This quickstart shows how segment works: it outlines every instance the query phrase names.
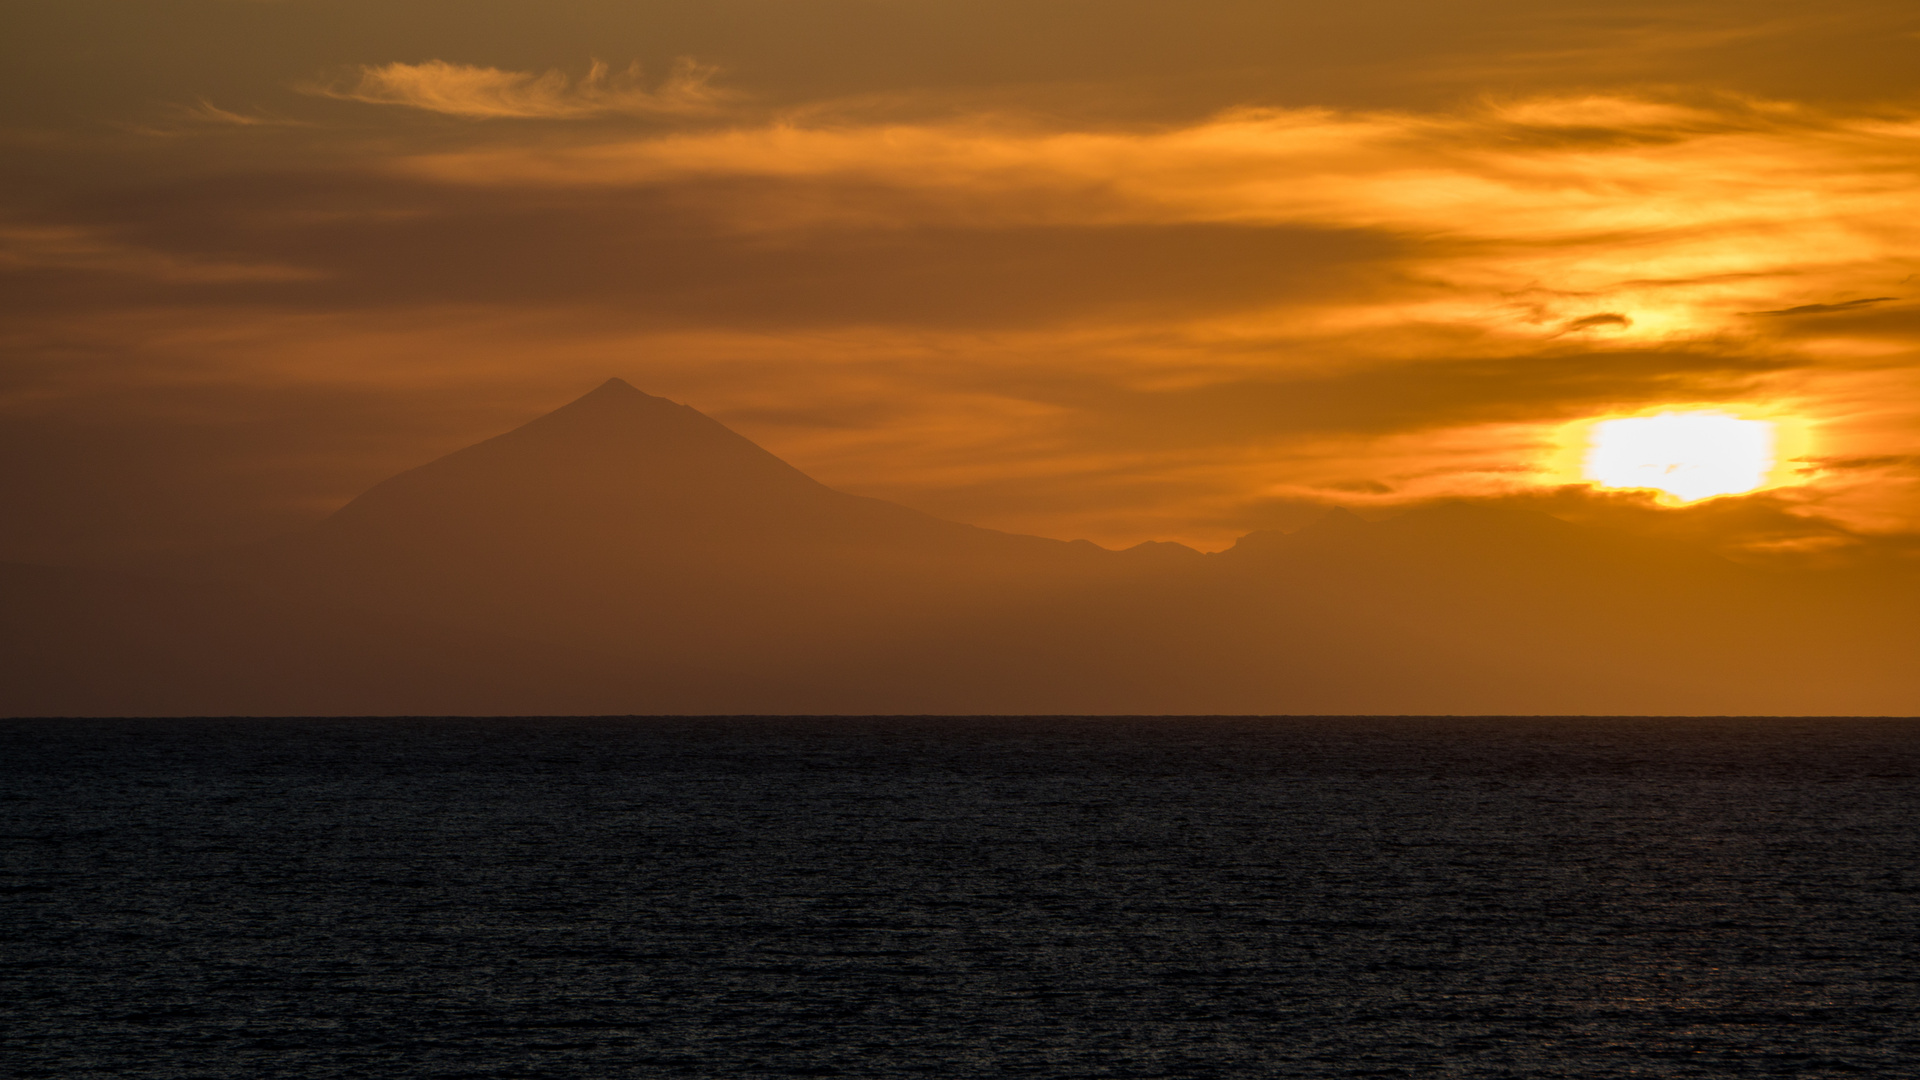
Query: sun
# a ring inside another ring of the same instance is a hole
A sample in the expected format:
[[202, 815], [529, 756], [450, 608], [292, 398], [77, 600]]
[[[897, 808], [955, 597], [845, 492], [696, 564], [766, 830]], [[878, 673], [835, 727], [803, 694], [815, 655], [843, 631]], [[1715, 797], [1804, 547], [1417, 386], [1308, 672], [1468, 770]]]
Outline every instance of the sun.
[[1765, 485], [1775, 464], [1775, 425], [1770, 421], [1742, 419], [1720, 411], [1687, 411], [1601, 421], [1590, 426], [1584, 466], [1585, 477], [1609, 488], [1656, 489], [1682, 502], [1751, 491]]

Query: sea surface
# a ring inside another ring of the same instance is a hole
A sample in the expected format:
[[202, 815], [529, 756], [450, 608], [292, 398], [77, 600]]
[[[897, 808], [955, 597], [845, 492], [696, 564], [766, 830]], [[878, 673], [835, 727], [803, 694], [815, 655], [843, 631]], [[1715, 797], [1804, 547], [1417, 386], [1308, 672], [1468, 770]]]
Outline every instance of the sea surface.
[[1920, 721], [1830, 719], [865, 719], [170, 720], [0, 722], [0, 1076], [61, 1078], [760, 1077], [1351, 1077], [1920, 1076]]

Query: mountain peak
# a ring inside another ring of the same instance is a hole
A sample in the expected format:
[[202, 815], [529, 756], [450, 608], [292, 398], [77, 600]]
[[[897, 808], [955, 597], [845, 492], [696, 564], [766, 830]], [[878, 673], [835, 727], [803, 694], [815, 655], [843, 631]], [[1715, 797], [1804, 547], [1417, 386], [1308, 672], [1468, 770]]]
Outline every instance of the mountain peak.
[[613, 376], [590, 391], [524, 426], [532, 426], [557, 417], [576, 417], [586, 414], [617, 415], [640, 415], [648, 411], [663, 415], [670, 413], [694, 413], [691, 409], [669, 399], [645, 393], [622, 379]]
[[609, 379], [583, 395], [511, 431], [463, 452], [497, 453], [516, 446], [523, 451], [533, 446], [566, 444], [588, 457], [662, 455], [681, 461], [717, 455], [735, 460], [752, 459], [762, 466], [777, 459], [713, 419], [687, 405], [647, 393], [616, 377]]
[[840, 497], [750, 441], [689, 406], [643, 392], [620, 378], [610, 378], [584, 395], [514, 429], [389, 479], [355, 499], [330, 519], [330, 528], [378, 527], [397, 534], [411, 530], [421, 536], [500, 535], [519, 529], [538, 532], [555, 521], [647, 524], [650, 529], [670, 529], [686, 521], [747, 518], [775, 503]]
[[598, 398], [614, 398], [626, 396], [653, 397], [641, 391], [623, 379], [612, 376], [577, 401]]

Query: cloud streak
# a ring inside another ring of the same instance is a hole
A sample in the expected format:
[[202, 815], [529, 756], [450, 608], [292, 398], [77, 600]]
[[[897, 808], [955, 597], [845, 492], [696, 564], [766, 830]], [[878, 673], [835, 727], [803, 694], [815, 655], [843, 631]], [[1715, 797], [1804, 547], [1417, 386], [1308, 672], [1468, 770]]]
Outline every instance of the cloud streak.
[[1874, 305], [1895, 301], [1897, 297], [1876, 297], [1829, 304], [1806, 304], [1785, 309], [1756, 312], [1752, 314], [1771, 316], [1793, 316], [1825, 314], [1854, 311]]
[[0, 274], [55, 270], [122, 275], [178, 284], [226, 284], [312, 281], [325, 275], [317, 270], [274, 262], [220, 259], [172, 253], [125, 243], [103, 230], [68, 226], [0, 225]]
[[349, 84], [308, 88], [317, 95], [369, 104], [399, 106], [468, 119], [549, 119], [572, 120], [611, 116], [653, 117], [706, 115], [717, 111], [731, 95], [711, 85], [717, 69], [684, 58], [657, 87], [647, 87], [638, 63], [617, 71], [597, 60], [577, 79], [557, 69], [540, 73], [513, 71], [434, 60], [416, 64], [398, 62], [358, 68], [357, 77]]

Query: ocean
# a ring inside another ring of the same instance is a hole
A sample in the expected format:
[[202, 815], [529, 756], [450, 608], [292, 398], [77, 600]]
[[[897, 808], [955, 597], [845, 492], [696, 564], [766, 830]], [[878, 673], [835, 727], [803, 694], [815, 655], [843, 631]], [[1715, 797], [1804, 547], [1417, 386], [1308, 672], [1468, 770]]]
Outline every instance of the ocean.
[[1600, 1077], [1920, 1075], [1920, 721], [1848, 719], [1350, 718], [528, 718], [522, 719], [0, 721], [0, 1073], [11, 1077], [296, 1078], [937, 1077]]

